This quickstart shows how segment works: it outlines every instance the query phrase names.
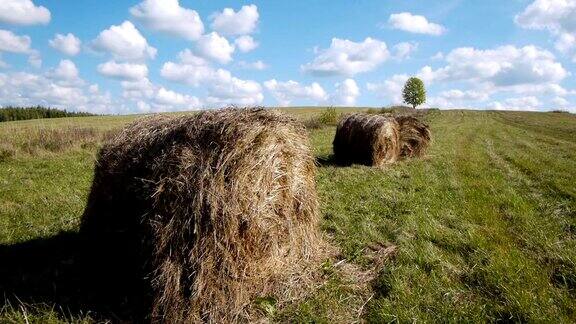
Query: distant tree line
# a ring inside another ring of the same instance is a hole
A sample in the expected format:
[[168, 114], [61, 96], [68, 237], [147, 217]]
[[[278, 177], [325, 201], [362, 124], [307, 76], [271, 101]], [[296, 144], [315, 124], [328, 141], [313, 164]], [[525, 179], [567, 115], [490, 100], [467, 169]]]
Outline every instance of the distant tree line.
[[94, 116], [94, 114], [83, 112], [71, 112], [64, 110], [52, 108], [48, 108], [40, 106], [32, 107], [13, 107], [9, 106], [9, 107], [0, 108], [0, 122], [32, 119], [49, 118], [75, 117], [88, 116]]

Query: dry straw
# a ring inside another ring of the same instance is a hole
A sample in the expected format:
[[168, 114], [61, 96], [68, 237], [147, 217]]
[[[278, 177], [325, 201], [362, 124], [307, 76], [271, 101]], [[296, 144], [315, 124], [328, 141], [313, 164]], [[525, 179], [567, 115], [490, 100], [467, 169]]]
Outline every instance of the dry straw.
[[342, 119], [338, 125], [333, 143], [334, 154], [339, 163], [348, 164], [357, 163], [374, 166], [383, 166], [387, 164], [395, 162], [398, 158], [400, 153], [399, 136], [399, 125], [393, 117], [375, 114], [355, 113]]
[[400, 132], [399, 134], [400, 142], [400, 154], [402, 158], [420, 157], [424, 155], [432, 139], [429, 126], [417, 118], [412, 116], [403, 115], [395, 117], [398, 123]]
[[250, 306], [255, 297], [274, 296], [280, 302], [295, 298], [311, 284], [312, 262], [318, 259], [323, 245], [318, 229], [319, 214], [315, 182], [315, 164], [304, 128], [292, 118], [276, 112], [260, 109], [225, 109], [178, 117], [158, 116], [137, 120], [113, 138], [102, 148], [97, 161], [93, 186], [82, 222], [82, 232], [97, 237], [119, 236], [131, 240], [140, 266], [148, 273], [151, 292], [151, 321], [171, 323], [186, 322], [225, 322], [254, 319], [254, 309]]

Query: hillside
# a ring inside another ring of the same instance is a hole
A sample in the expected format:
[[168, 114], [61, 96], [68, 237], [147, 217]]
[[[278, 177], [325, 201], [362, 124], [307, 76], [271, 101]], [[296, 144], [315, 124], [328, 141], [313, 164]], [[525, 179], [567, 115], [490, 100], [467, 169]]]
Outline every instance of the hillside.
[[[447, 321], [576, 321], [576, 122], [576, 115], [564, 113], [548, 113], [436, 110], [425, 115], [435, 138], [426, 158], [400, 162], [383, 170], [361, 166], [343, 167], [333, 165], [330, 158], [335, 127], [328, 125], [312, 130], [310, 136], [319, 164], [317, 183], [321, 201], [323, 232], [342, 250], [339, 262], [325, 264], [326, 279], [314, 294], [302, 302], [276, 311], [273, 301], [263, 299], [263, 311], [276, 321], [352, 322], [363, 319], [370, 322]], [[73, 236], [83, 211], [92, 176], [95, 154], [102, 140], [112, 131], [136, 117], [92, 117], [0, 123], [0, 261], [0, 294], [9, 298], [0, 310], [0, 322], [31, 322], [90, 321], [114, 318], [125, 311], [121, 306], [117, 309], [93, 309], [88, 307], [90, 296], [78, 296], [75, 290], [74, 266], [78, 252], [73, 249]], [[286, 109], [302, 119], [321, 113], [321, 109]]]

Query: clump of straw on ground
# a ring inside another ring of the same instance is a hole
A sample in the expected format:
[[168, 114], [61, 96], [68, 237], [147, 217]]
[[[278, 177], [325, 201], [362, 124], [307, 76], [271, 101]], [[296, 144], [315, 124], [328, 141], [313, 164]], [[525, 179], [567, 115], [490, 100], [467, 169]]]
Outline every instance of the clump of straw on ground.
[[361, 164], [380, 167], [396, 161], [399, 157], [400, 152], [399, 137], [399, 126], [394, 117], [388, 116], [360, 113], [356, 113], [343, 118], [338, 125], [333, 143], [333, 148], [336, 160], [340, 163], [345, 164], [359, 163]]
[[[178, 117], [158, 116], [141, 119], [130, 125], [104, 145], [98, 157], [93, 184], [81, 226], [81, 232], [96, 240], [120, 240], [117, 249], [124, 249], [144, 277], [143, 282], [150, 287], [151, 321], [156, 322], [227, 322], [250, 319], [254, 314], [250, 307], [252, 300], [259, 296], [274, 296], [279, 302], [298, 296], [300, 290], [309, 289], [313, 261], [321, 255], [322, 240], [317, 227], [319, 219], [318, 202], [315, 186], [315, 164], [304, 128], [292, 118], [279, 113], [261, 109], [225, 109]], [[397, 145], [387, 129], [397, 127], [391, 120], [388, 125], [381, 122], [370, 122], [382, 128], [381, 134], [391, 139], [373, 145]]]

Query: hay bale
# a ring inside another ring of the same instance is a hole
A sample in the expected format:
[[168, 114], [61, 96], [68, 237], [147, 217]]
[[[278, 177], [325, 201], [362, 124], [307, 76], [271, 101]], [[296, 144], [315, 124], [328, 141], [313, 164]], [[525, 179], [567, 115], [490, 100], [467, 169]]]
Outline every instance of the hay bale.
[[318, 203], [315, 185], [315, 164], [304, 128], [292, 118], [276, 112], [260, 109], [225, 109], [178, 117], [159, 116], [141, 119], [128, 126], [101, 149], [96, 166], [93, 185], [81, 225], [81, 232], [95, 240], [120, 240], [117, 245], [135, 264], [133, 269], [144, 269], [137, 275], [146, 277], [143, 281], [150, 286], [149, 320], [156, 322], [227, 322], [247, 319], [251, 316], [250, 303], [257, 296], [274, 296], [280, 300], [294, 297], [297, 286], [306, 289], [308, 265], [318, 256], [322, 242], [317, 226], [319, 220]]
[[383, 166], [387, 164], [395, 162], [399, 156], [399, 152], [398, 124], [394, 118], [389, 116], [360, 113], [355, 113], [342, 119], [338, 125], [333, 143], [333, 148], [336, 160], [340, 163], [346, 164], [357, 163], [373, 166]]
[[399, 126], [400, 152], [400, 156], [403, 158], [420, 157], [424, 155], [432, 139], [429, 126], [416, 117], [407, 115], [395, 116]]

